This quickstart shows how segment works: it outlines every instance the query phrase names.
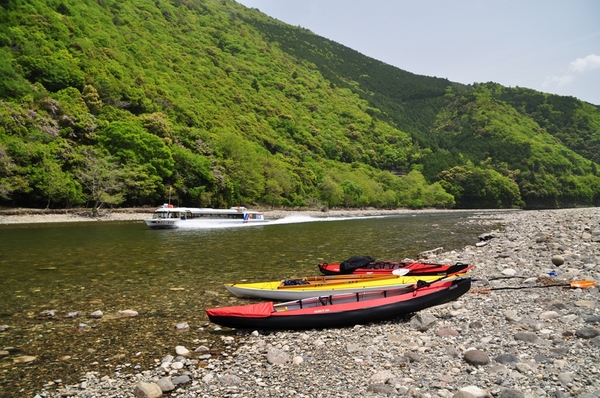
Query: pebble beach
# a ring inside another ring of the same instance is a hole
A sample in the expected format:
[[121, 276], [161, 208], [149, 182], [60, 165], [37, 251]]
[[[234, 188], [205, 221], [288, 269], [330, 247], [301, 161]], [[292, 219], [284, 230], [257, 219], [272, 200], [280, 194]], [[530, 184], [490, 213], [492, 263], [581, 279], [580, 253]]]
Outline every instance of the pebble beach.
[[[453, 302], [424, 310], [413, 315], [378, 323], [320, 330], [263, 332], [249, 330], [235, 331], [208, 324], [204, 326], [220, 334], [224, 349], [216, 352], [202, 339], [194, 346], [183, 346], [174, 341], [171, 351], [156, 359], [154, 369], [134, 369], [125, 362], [108, 375], [91, 371], [81, 375], [78, 383], [66, 385], [59, 380], [49, 380], [41, 391], [33, 391], [25, 396], [106, 398], [113, 397], [369, 397], [561, 397], [600, 398], [600, 302], [597, 287], [581, 289], [571, 282], [585, 280], [600, 284], [600, 207], [556, 210], [485, 212], [468, 220], [474, 223], [500, 224], [504, 227], [481, 236], [478, 244], [450, 252], [432, 251], [426, 261], [441, 263], [463, 262], [475, 265], [471, 291]], [[39, 221], [39, 215], [0, 215], [0, 223], [18, 222], [19, 217], [32, 217]], [[123, 214], [120, 219], [144, 219], [147, 213]], [[47, 215], [56, 219], [62, 221], [71, 215]]]

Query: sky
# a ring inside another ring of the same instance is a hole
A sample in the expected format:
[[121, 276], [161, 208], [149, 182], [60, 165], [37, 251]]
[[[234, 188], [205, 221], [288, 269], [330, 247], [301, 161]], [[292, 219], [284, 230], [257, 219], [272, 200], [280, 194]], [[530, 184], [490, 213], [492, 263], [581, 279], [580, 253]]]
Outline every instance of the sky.
[[600, 0], [344, 0], [235, 0], [247, 7], [256, 8], [268, 15], [288, 24], [305, 28], [318, 35], [344, 45], [371, 57], [415, 74], [439, 77], [466, 84], [492, 81], [508, 87], [524, 87], [548, 93], [571, 96], [600, 106]]

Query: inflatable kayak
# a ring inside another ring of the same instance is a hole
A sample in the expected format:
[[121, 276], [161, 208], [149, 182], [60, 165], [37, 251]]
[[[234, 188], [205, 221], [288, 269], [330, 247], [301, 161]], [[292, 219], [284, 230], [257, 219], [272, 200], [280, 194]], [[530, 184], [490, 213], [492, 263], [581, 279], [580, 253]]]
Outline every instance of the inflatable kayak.
[[[441, 279], [439, 275], [409, 276], [394, 274], [387, 274], [383, 275], [343, 275], [307, 277], [298, 279], [288, 279], [277, 281], [249, 283], [229, 283], [224, 286], [234, 295], [240, 297], [250, 297], [281, 301], [290, 300], [295, 300], [318, 296], [327, 296], [342, 293], [358, 293], [405, 287], [420, 282], [430, 282]], [[453, 274], [446, 277], [452, 278]], [[403, 273], [407, 271], [397, 270]]]
[[370, 257], [360, 256], [355, 256], [341, 263], [323, 263], [318, 265], [319, 270], [323, 275], [362, 274], [382, 274], [380, 275], [390, 274], [397, 270], [404, 269], [408, 271], [404, 274], [409, 276], [418, 275], [440, 275], [451, 274], [459, 272], [467, 272], [475, 266], [463, 263], [449, 264], [443, 264], [427, 263], [415, 261], [404, 261], [400, 262], [392, 261], [376, 261]]
[[338, 327], [381, 321], [418, 311], [455, 300], [470, 290], [472, 278], [466, 277], [450, 278], [429, 283], [425, 282], [398, 288], [387, 288], [382, 290], [321, 296], [280, 303], [267, 302], [245, 305], [207, 309], [206, 312], [211, 322], [227, 327], [245, 329], [304, 329]]

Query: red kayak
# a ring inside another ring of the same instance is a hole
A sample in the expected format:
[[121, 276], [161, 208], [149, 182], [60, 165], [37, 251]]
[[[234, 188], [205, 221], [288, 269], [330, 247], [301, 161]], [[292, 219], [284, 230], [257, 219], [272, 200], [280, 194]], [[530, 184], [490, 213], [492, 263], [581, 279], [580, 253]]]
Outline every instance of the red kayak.
[[367, 256], [355, 256], [339, 264], [332, 264], [324, 263], [318, 265], [320, 272], [325, 275], [356, 274], [393, 274], [398, 271], [402, 270], [403, 275], [411, 276], [448, 275], [459, 273], [464, 273], [469, 271], [475, 266], [463, 263], [449, 264], [441, 264], [417, 262], [402, 262], [376, 261], [372, 258]]
[[246, 305], [207, 309], [206, 312], [211, 322], [227, 327], [245, 329], [293, 330], [349, 326], [385, 320], [418, 311], [455, 300], [470, 290], [471, 278], [461, 277], [440, 280], [433, 282], [422, 282], [406, 287], [359, 293], [347, 293], [309, 298], [281, 303], [265, 302]]

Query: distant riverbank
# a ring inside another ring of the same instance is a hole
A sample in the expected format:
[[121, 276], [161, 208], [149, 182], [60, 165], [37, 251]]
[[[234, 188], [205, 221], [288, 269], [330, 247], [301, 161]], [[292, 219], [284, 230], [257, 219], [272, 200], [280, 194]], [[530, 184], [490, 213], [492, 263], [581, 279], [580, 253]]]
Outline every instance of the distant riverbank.
[[[48, 223], [59, 222], [122, 221], [140, 221], [152, 217], [155, 208], [131, 208], [107, 210], [102, 210], [98, 216], [92, 216], [90, 209], [28, 209], [19, 208], [15, 209], [0, 210], [0, 224]], [[308, 208], [304, 209], [256, 209], [263, 212], [267, 219], [279, 219], [293, 215], [304, 215], [315, 217], [384, 216], [403, 214], [414, 214], [469, 211], [484, 211], [488, 212], [497, 210], [461, 210], [431, 209], [413, 210], [405, 208], [391, 209], [376, 209], [372, 208], [360, 209], [332, 209], [324, 211], [316, 208]]]

